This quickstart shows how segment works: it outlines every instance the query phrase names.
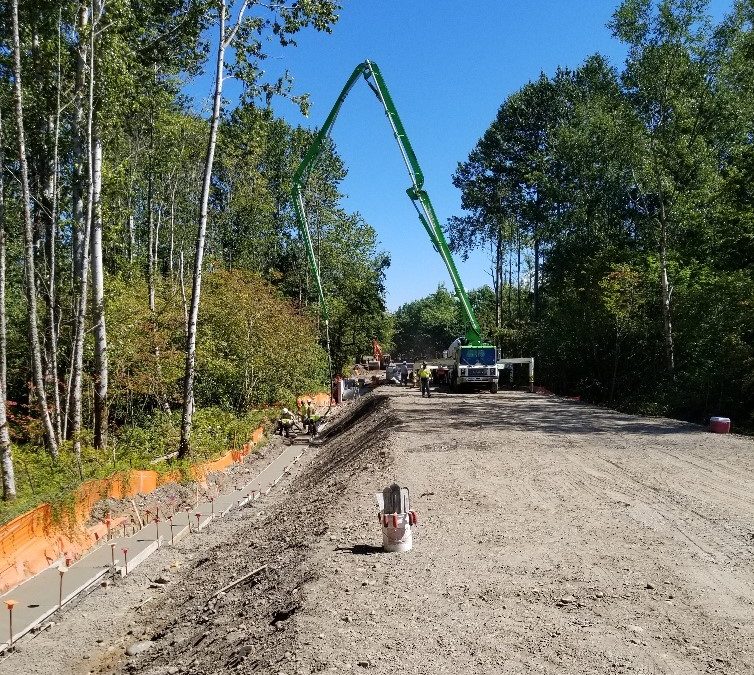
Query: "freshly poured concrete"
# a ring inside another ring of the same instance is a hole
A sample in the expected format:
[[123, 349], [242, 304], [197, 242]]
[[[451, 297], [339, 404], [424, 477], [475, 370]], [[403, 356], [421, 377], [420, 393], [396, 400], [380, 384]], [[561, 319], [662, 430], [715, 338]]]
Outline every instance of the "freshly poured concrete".
[[[126, 574], [126, 567], [123, 550], [127, 549], [127, 569], [129, 573], [161, 546], [170, 545], [171, 540], [170, 521], [161, 517], [159, 524], [152, 521], [131, 536], [115, 537], [99, 546], [69, 567], [54, 565], [0, 597], [0, 653], [9, 646], [9, 614], [5, 605], [6, 600], [16, 601], [13, 611], [13, 637], [14, 641], [40, 625], [60, 608], [60, 569], [64, 569], [63, 582], [62, 605], [101, 582], [107, 576]], [[290, 445], [245, 487], [218, 496], [212, 502], [203, 502], [188, 512], [180, 511], [172, 516], [174, 543], [190, 532], [203, 529], [215, 518], [225, 515], [233, 508], [238, 508], [268, 493], [284, 475], [287, 469], [299, 459], [304, 451], [301, 446]], [[113, 552], [116, 565], [113, 569]], [[114, 553], [110, 544], [115, 544]], [[197, 512], [200, 516], [197, 524]]]

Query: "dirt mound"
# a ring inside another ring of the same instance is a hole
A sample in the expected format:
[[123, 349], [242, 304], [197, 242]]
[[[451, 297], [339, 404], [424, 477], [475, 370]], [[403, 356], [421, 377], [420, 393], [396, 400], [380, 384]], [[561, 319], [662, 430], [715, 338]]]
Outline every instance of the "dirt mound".
[[[312, 572], [304, 569], [307, 551], [319, 539], [329, 534], [328, 516], [336, 507], [344, 482], [359, 472], [390, 461], [389, 453], [384, 450], [385, 439], [396, 422], [387, 397], [374, 394], [364, 398], [329, 428], [317, 456], [292, 486], [288, 497], [267, 513], [253, 506], [249, 509], [249, 522], [242, 527], [233, 546], [219, 545], [198, 560], [184, 583], [144, 629], [154, 644], [148, 654], [135, 657], [125, 664], [123, 672], [140, 672], [157, 675], [169, 672], [218, 673], [278, 672], [294, 642], [293, 622], [289, 621], [303, 606], [302, 585], [312, 580]], [[225, 593], [213, 597], [219, 588], [266, 564], [267, 569]]]

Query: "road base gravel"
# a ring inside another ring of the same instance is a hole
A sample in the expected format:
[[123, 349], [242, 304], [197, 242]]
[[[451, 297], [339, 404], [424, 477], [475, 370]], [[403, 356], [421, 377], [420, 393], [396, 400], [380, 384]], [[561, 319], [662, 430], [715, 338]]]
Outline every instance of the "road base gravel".
[[[321, 672], [408, 673], [545, 673], [573, 675], [615, 673], [754, 673], [754, 438], [710, 434], [700, 427], [671, 420], [633, 417], [557, 398], [516, 392], [452, 394], [438, 392], [423, 400], [416, 389], [381, 388], [340, 415], [318, 448], [309, 448], [283, 489], [218, 523], [208, 534], [185, 541], [175, 565], [147, 561], [144, 572], [168, 574], [167, 583], [145, 588], [130, 577], [106, 592], [114, 599], [133, 583], [129, 605], [109, 624], [103, 611], [93, 612], [90, 634], [63, 648], [61, 628], [56, 642], [37, 643], [49, 649], [50, 668], [24, 671], [19, 660], [9, 672], [189, 674], [252, 673], [299, 675]], [[372, 494], [393, 481], [408, 486], [419, 517], [412, 552], [385, 554]], [[226, 592], [217, 591], [261, 566], [260, 570]], [[152, 648], [130, 656], [125, 650], [144, 641]]]

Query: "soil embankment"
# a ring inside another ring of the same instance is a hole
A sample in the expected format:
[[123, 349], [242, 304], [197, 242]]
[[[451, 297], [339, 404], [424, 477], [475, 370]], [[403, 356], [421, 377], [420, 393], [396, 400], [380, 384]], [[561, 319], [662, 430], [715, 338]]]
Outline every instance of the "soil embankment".
[[[323, 437], [324, 444], [302, 474], [294, 481], [286, 498], [270, 508], [259, 504], [249, 510], [249, 517], [234, 533], [232, 542], [226, 541], [205, 552], [193, 565], [187, 584], [173, 590], [160, 608], [145, 623], [142, 639], [154, 641], [154, 647], [140, 657], [123, 664], [124, 670], [154, 673], [254, 672], [288, 660], [287, 652], [295, 643], [295, 615], [305, 605], [304, 592], [306, 585], [316, 579], [316, 572], [308, 568], [306, 561], [312, 548], [320, 541], [330, 541], [329, 527], [343, 491], [356, 474], [387, 463], [386, 453], [380, 449], [394, 421], [391, 415], [387, 397], [366, 397], [345, 414], [338, 417]], [[215, 596], [216, 590], [249, 572], [265, 565], [266, 569], [228, 592]]]

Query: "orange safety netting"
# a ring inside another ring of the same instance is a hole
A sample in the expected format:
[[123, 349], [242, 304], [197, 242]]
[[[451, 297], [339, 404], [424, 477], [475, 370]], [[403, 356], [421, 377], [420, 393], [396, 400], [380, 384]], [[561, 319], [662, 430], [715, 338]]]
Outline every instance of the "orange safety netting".
[[[150, 470], [130, 470], [105, 479], [85, 481], [76, 491], [72, 508], [60, 518], [53, 518], [52, 505], [42, 504], [0, 527], [0, 594], [14, 587], [61, 558], [77, 559], [107, 533], [106, 523], [97, 523], [88, 527], [84, 525], [96, 503], [107, 498], [121, 499], [152, 492], [159, 486], [183, 479], [179, 470], [162, 473]], [[218, 460], [193, 465], [190, 471], [192, 479], [203, 482], [209, 473], [223, 470], [245, 458], [261, 440], [265, 429], [260, 426], [252, 432], [251, 439], [240, 448], [230, 450]], [[326, 393], [315, 393], [302, 398], [310, 398], [319, 406], [330, 405], [330, 396]], [[121, 523], [122, 519], [111, 523], [112, 528]]]
[[[44, 503], [0, 527], [0, 593], [12, 588], [62, 558], [76, 559], [93, 546], [106, 532], [107, 526], [102, 522], [86, 528], [83, 524], [89, 519], [92, 509], [100, 500], [108, 498], [120, 499], [133, 497], [137, 494], [148, 494], [163, 484], [181, 481], [181, 471], [162, 473], [150, 470], [134, 470], [114, 475], [106, 479], [90, 480], [82, 483], [76, 491], [71, 509], [58, 518], [53, 518], [52, 505]], [[253, 430], [251, 440], [243, 445], [240, 450], [231, 450], [217, 460], [197, 464], [191, 467], [191, 477], [199, 482], [204, 481], [209, 473], [223, 470], [245, 458], [264, 435], [264, 427]]]

